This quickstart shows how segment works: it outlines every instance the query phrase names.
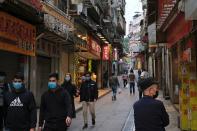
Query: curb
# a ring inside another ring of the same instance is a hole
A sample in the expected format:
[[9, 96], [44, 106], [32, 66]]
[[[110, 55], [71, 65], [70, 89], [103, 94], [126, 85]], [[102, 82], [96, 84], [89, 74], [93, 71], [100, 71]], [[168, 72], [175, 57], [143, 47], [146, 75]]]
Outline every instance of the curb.
[[[112, 90], [111, 89], [102, 95], [98, 97], [98, 100], [110, 93]], [[82, 106], [80, 106], [80, 107], [76, 109], [76, 113], [82, 110]]]

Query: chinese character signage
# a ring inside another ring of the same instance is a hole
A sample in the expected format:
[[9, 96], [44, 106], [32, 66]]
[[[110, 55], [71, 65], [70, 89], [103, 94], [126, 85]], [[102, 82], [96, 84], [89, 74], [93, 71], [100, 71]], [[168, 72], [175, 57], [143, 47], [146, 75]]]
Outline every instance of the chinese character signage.
[[89, 35], [88, 40], [88, 44], [90, 48], [90, 52], [95, 55], [99, 57], [100, 57], [101, 49], [100, 45], [98, 44], [96, 40], [95, 40], [91, 37]]
[[4, 12], [0, 11], [0, 49], [3, 50], [9, 51], [26, 55], [35, 56], [35, 49], [36, 35], [36, 31], [35, 27], [19, 19]]
[[109, 57], [110, 49], [108, 45], [107, 45], [103, 47], [103, 60], [109, 60]]

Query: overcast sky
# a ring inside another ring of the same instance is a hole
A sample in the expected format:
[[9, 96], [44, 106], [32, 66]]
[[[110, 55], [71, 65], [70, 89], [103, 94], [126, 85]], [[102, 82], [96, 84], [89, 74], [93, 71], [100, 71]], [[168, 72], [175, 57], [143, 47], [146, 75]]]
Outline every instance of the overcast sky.
[[142, 7], [141, 0], [126, 0], [126, 9], [125, 16], [127, 24], [126, 29], [126, 36], [128, 33], [128, 28], [129, 30], [128, 26], [130, 22], [132, 19], [132, 18], [134, 15], [136, 11], [142, 12]]

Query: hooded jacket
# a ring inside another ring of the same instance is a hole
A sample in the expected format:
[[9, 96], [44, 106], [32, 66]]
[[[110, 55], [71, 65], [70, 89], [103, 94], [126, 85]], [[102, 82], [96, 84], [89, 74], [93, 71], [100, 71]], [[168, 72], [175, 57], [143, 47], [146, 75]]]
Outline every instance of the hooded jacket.
[[6, 126], [8, 129], [21, 131], [26, 130], [28, 130], [36, 127], [37, 117], [37, 113], [35, 100], [33, 95], [31, 91], [26, 90], [24, 86], [22, 88], [16, 92], [17, 91], [13, 90], [10, 92], [6, 92], [4, 98], [5, 115], [6, 119]]

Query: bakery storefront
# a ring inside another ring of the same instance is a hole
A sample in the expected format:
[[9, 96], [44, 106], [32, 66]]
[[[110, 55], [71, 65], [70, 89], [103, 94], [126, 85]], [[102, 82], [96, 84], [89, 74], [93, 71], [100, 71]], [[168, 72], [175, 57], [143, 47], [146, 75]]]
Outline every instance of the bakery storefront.
[[15, 73], [19, 72], [23, 73], [25, 77], [25, 81], [27, 86], [29, 85], [29, 56], [35, 56], [35, 50], [36, 32], [36, 28], [32, 25], [7, 13], [2, 11], [0, 11], [0, 61], [1, 59], [0, 66], [0, 72], [5, 72], [7, 76], [7, 81], [11, 81], [12, 80]]

